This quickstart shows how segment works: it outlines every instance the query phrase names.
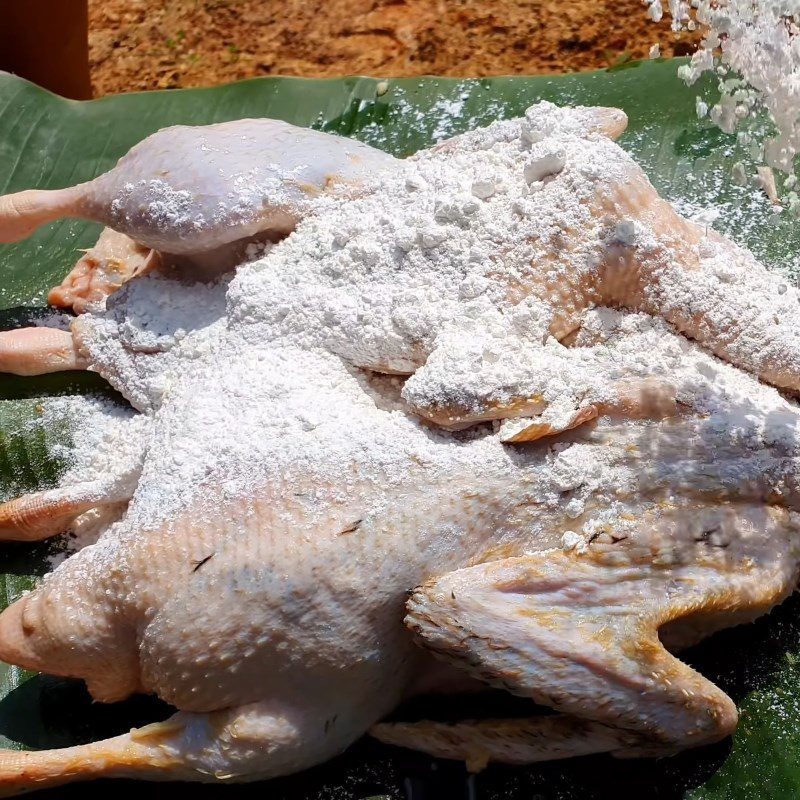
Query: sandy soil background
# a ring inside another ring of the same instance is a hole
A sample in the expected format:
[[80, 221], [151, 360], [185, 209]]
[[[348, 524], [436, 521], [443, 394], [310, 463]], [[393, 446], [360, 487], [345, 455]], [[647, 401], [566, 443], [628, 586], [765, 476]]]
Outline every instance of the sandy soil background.
[[657, 25], [647, 18], [642, 0], [89, 0], [91, 69], [95, 96], [124, 91], [209, 85], [262, 75], [334, 76], [348, 74], [368, 74], [378, 76], [411, 76], [427, 74], [478, 76], [587, 70], [647, 56], [652, 43], [659, 42], [664, 56], [681, 55], [691, 51], [691, 41], [671, 32], [667, 18]]

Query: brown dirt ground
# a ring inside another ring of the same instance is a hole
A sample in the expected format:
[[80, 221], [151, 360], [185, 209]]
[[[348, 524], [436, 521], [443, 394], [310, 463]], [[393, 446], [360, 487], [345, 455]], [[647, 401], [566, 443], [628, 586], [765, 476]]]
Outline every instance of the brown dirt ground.
[[412, 76], [427, 74], [474, 76], [574, 71], [604, 67], [632, 58], [645, 58], [651, 45], [659, 40], [663, 56], [690, 53], [690, 41], [671, 32], [667, 18], [657, 25], [648, 20], [641, 0], [89, 0], [91, 69], [95, 96], [124, 91], [208, 85], [263, 75], [335, 76], [339, 75]]

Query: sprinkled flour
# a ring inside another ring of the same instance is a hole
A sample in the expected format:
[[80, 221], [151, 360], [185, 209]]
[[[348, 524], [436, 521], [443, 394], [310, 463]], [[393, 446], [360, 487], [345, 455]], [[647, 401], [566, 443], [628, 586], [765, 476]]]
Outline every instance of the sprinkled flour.
[[[127, 515], [96, 545], [113, 561], [116, 540], [189, 519], [199, 532], [238, 502], [251, 512], [256, 495], [266, 495], [274, 519], [293, 525], [297, 536], [309, 536], [334, 513], [378, 520], [390, 493], [410, 492], [421, 482], [470, 481], [479, 466], [482, 483], [524, 486], [529, 505], [565, 514], [575, 535], [593, 534], [604, 519], [618, 518], [646, 485], [668, 492], [685, 479], [685, 442], [664, 446], [657, 468], [647, 472], [635, 455], [653, 423], [604, 421], [597, 429], [605, 444], [569, 440], [518, 449], [503, 443], [521, 427], [544, 424], [554, 431], [567, 429], [590, 406], [604, 413], [650, 393], [699, 413], [694, 463], [712, 463], [720, 453], [744, 449], [749, 458], [733, 457], [714, 479], [738, 488], [759, 471], [758, 452], [771, 448], [794, 455], [800, 435], [795, 409], [774, 390], [712, 357], [649, 315], [593, 307], [600, 295], [634, 291], [626, 260], [634, 252], [653, 283], [641, 287], [639, 303], [680, 319], [712, 318], [724, 334], [717, 345], [757, 371], [769, 369], [776, 352], [784, 364], [797, 336], [772, 320], [782, 303], [798, 303], [797, 290], [762, 272], [751, 256], [699, 228], [688, 228], [658, 199], [628, 155], [596, 130], [620, 122], [612, 115], [542, 103], [518, 119], [463, 135], [416, 156], [357, 200], [323, 196], [293, 234], [219, 283], [186, 285], [155, 274], [138, 278], [111, 300], [106, 311], [82, 316], [75, 325], [91, 363], [144, 413], [102, 426], [91, 444], [79, 419], [78, 441], [83, 441], [68, 479], [80, 485], [106, 481], [120, 500], [136, 491]], [[562, 546], [561, 535], [531, 522], [531, 546]], [[307, 511], [301, 528], [284, 500], [290, 496]], [[420, 415], [466, 429], [451, 433], [424, 423]], [[731, 334], [738, 320], [746, 327], [741, 341]], [[118, 436], [130, 440], [124, 453], [113, 446]], [[575, 341], [566, 347], [552, 331]], [[697, 331], [715, 343], [710, 330]]]
[[73, 524], [68, 549], [56, 551], [50, 558], [51, 565], [59, 564], [67, 554], [93, 543], [104, 529], [122, 516], [139, 477], [145, 453], [145, 434], [151, 419], [108, 399], [90, 396], [77, 395], [47, 398], [41, 402], [41, 413], [34, 425], [53, 430], [69, 430], [73, 434], [71, 443], [51, 445], [51, 455], [67, 464], [67, 470], [60, 478], [58, 486], [74, 497], [96, 498], [103, 504], [82, 515]]

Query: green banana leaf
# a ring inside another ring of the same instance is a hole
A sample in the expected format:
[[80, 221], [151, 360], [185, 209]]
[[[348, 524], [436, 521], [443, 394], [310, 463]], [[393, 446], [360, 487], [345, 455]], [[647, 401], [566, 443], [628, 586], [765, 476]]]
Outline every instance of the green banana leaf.
[[[714, 98], [709, 83], [689, 91], [675, 76], [678, 63], [657, 61], [589, 74], [468, 80], [430, 78], [393, 80], [387, 86], [368, 77], [327, 80], [264, 78], [216, 88], [125, 95], [81, 103], [64, 100], [10, 75], [0, 74], [0, 193], [35, 187], [59, 187], [87, 180], [107, 169], [136, 142], [161, 127], [177, 123], [200, 124], [251, 116], [270, 116], [355, 137], [402, 156], [436, 140], [499, 118], [518, 116], [536, 100], [619, 106], [629, 114], [630, 128], [620, 143], [638, 158], [659, 190], [690, 214], [710, 207], [709, 222], [748, 246], [773, 267], [795, 277], [800, 233], [788, 214], [776, 215], [761, 192], [730, 180], [732, 164], [749, 157], [734, 139], [696, 117], [695, 92]], [[742, 723], [732, 741], [658, 761], [618, 761], [601, 756], [528, 768], [493, 767], [470, 778], [461, 766], [363, 741], [336, 761], [300, 776], [251, 787], [192, 787], [192, 797], [348, 798], [388, 798], [574, 798], [643, 796], [732, 800], [800, 797], [800, 631], [797, 601], [792, 600], [757, 624], [724, 633], [686, 655], [689, 660], [739, 702]], [[93, 704], [80, 683], [36, 676], [0, 664], [0, 746], [26, 748], [58, 747], [111, 735], [170, 713], [164, 706], [148, 698], [111, 706]], [[77, 392], [112, 393], [92, 374], [65, 374], [40, 378], [0, 377], [0, 500], [56, 482], [62, 467], [59, 456], [70, 437], [69, 429], [47, 429], [37, 421], [48, 396]], [[66, 273], [80, 248], [91, 246], [99, 226], [65, 220], [48, 227], [23, 243], [0, 247], [0, 329], [26, 324], [42, 315], [46, 290]], [[5, 546], [0, 549], [0, 602], [4, 605], [35, 584], [59, 542], [27, 546]], [[123, 787], [101, 783], [41, 792], [41, 797], [99, 797]], [[480, 702], [491, 715], [520, 713], [519, 702], [492, 693]], [[453, 702], [406, 709], [406, 714], [448, 714]], [[165, 797], [176, 788], [154, 786], [145, 790], [153, 797]]]

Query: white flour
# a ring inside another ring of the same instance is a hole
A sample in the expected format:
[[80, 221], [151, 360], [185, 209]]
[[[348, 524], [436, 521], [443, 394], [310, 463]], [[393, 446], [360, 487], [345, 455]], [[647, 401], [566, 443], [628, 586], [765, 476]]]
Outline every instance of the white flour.
[[[540, 395], [548, 405], [543, 420], [564, 428], [575, 411], [589, 403], [614, 402], [620, 380], [654, 379], [681, 403], [703, 414], [708, 437], [739, 443], [752, 453], [769, 446], [793, 453], [800, 435], [794, 408], [774, 390], [707, 355], [649, 316], [598, 309], [584, 314], [577, 347], [564, 347], [547, 330], [566, 295], [553, 306], [529, 293], [543, 281], [582, 286], [608, 246], [658, 248], [657, 230], [638, 217], [605, 219], [597, 208], [636, 172], [624, 151], [602, 136], [589, 135], [592, 113], [540, 104], [523, 119], [504, 122], [465, 135], [410, 160], [400, 173], [382, 179], [375, 192], [355, 200], [322, 199], [315, 213], [259, 261], [240, 266], [228, 284], [184, 286], [153, 275], [135, 280], [109, 304], [108, 313], [83, 316], [77, 325], [93, 364], [146, 413], [114, 429], [133, 444], [123, 450], [88, 438], [95, 421], [77, 424], [78, 448], [69, 480], [91, 483], [107, 476], [138, 476], [136, 458], [145, 460], [133, 507], [117, 531], [122, 536], [161, 526], [188, 513], [199, 528], [224, 504], [249, 503], [258, 491], [291, 492], [309, 505], [308, 536], [331, 508], [348, 510], [356, 487], [372, 486], [373, 507], [352, 511], [377, 516], [387, 492], [402, 492], [416, 480], [439, 481], [480, 472], [482, 481], [526, 482], [533, 502], [579, 519], [590, 497], [600, 507], [579, 523], [591, 532], [602, 518], [618, 516], [642, 479], [625, 448], [641, 433], [633, 421], [606, 449], [580, 442], [524, 451], [502, 444], [500, 421], [453, 435], [422, 425], [407, 407], [455, 406], [475, 414], [521, 396]], [[734, 266], [712, 240], [700, 243], [697, 254], [713, 276]], [[665, 283], [667, 301], [691, 304], [699, 299]], [[764, 314], [772, 307], [771, 282], [758, 285]], [[737, 312], [735, 292], [722, 310], [722, 319]], [[376, 377], [374, 372], [415, 373], [411, 379]], [[793, 288], [783, 299], [798, 302]]]
[[[59, 487], [68, 492], [108, 498], [120, 492], [125, 499], [131, 496], [136, 485], [144, 458], [145, 433], [151, 422], [149, 418], [108, 399], [90, 396], [77, 395], [72, 396], [44, 398], [40, 404], [41, 413], [32, 424], [50, 430], [69, 430], [73, 440], [68, 444], [53, 444], [50, 448], [51, 456], [67, 464], [66, 472], [59, 478]], [[104, 529], [123, 514], [127, 505], [126, 499], [100, 506], [81, 516], [73, 526], [66, 550], [58, 550], [50, 559], [51, 566], [60, 563], [68, 553], [93, 543]]]
[[223, 328], [227, 279], [211, 284], [184, 284], [155, 275], [145, 280], [131, 281], [107, 300], [105, 313], [80, 316], [72, 326], [75, 333], [86, 340], [95, 361], [102, 366], [102, 374], [140, 410], [151, 410], [159, 405], [163, 395], [178, 378], [187, 364], [206, 357], [217, 341], [212, 329]]

